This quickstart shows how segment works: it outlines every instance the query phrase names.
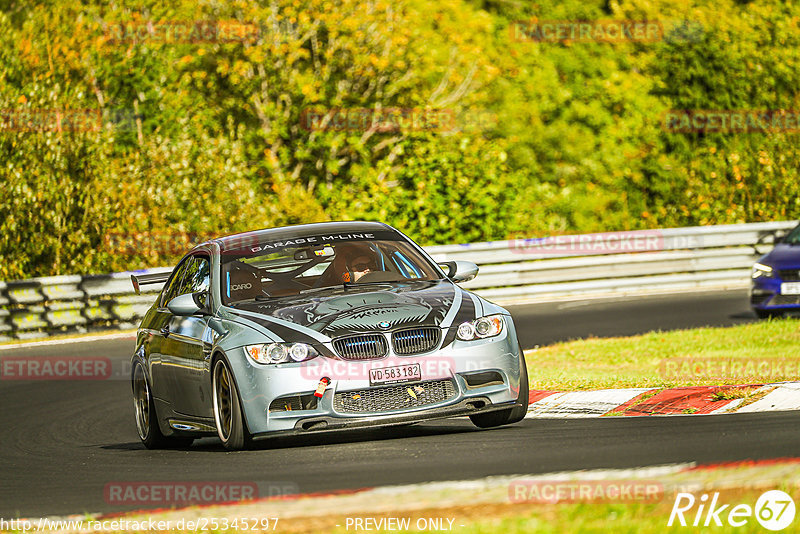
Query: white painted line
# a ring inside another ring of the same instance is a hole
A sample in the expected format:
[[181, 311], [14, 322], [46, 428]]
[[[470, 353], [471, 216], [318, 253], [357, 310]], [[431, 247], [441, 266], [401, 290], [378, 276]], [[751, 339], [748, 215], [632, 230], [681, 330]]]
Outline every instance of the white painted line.
[[135, 339], [137, 332], [119, 332], [111, 334], [98, 334], [72, 338], [54, 339], [6, 344], [0, 344], [0, 350], [5, 350], [30, 347], [58, 345], [114, 339], [127, 339], [125, 338]]
[[800, 390], [800, 382], [778, 382], [780, 383], [775, 383], [769, 384], [763, 387], [770, 387], [777, 386], [783, 388], [798, 390]]
[[530, 418], [534, 417], [538, 414], [549, 409], [554, 405], [560, 404], [560, 400], [569, 393], [564, 392], [560, 392], [548, 396], [544, 398], [529, 404], [526, 418]]
[[792, 410], [796, 410], [800, 409], [800, 384], [796, 383], [786, 383], [778, 386], [775, 390], [768, 394], [763, 398], [736, 411], [736, 413], [747, 413], [771, 411]]
[[712, 411], [707, 414], [699, 414], [702, 415], [711, 415], [725, 413], [732, 411], [741, 404], [746, 399], [740, 398], [738, 399], [734, 399], [730, 402], [723, 406]]
[[559, 393], [546, 397], [529, 405], [527, 418], [546, 417], [597, 417], [609, 412], [639, 395], [653, 388], [632, 388], [630, 389], [613, 389]]

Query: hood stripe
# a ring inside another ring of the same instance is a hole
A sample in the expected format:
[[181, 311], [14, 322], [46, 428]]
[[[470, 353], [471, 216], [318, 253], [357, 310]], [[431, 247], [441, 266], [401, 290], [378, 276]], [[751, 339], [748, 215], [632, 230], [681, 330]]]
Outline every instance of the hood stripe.
[[280, 326], [293, 332], [302, 333], [307, 337], [312, 338], [317, 342], [322, 343], [330, 342], [331, 338], [317, 331], [302, 325], [280, 319], [264, 314], [243, 310], [236, 309], [229, 311], [235, 315], [252, 320], [274, 331], [276, 330], [275, 326]]
[[296, 342], [305, 343], [313, 346], [318, 349], [321, 354], [327, 357], [336, 358], [335, 354], [321, 341], [311, 337], [293, 326], [289, 327], [282, 325], [270, 318], [264, 317], [247, 317], [248, 322], [253, 322], [267, 329], [275, 335], [280, 337], [285, 342]]
[[447, 328], [451, 326], [457, 313], [460, 308], [463, 298], [463, 291], [454, 284], [453, 283], [452, 288], [454, 290], [453, 301], [450, 308], [448, 312], [442, 320], [439, 326], [442, 328]]
[[457, 331], [457, 326], [464, 322], [473, 320], [476, 318], [475, 311], [475, 304], [471, 298], [462, 298], [462, 302], [457, 314], [446, 334], [442, 345], [442, 349], [454, 341]]
[[268, 337], [270, 342], [280, 342], [284, 340], [270, 329], [258, 322], [252, 321], [251, 318], [243, 316], [235, 315], [234, 317], [236, 322], [247, 326]]
[[474, 294], [468, 292], [469, 297], [472, 299], [475, 310], [475, 318], [481, 317], [485, 315], [483, 305], [480, 299]]

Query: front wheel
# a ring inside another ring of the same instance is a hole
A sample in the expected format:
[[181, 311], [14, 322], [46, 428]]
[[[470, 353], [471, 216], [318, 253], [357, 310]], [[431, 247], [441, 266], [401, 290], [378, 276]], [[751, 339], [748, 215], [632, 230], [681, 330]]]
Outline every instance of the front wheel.
[[470, 418], [473, 424], [480, 428], [489, 428], [518, 422], [522, 420], [527, 413], [529, 396], [527, 368], [524, 354], [520, 348], [521, 354], [520, 387], [517, 402], [520, 406], [508, 409], [482, 414], [471, 415]]
[[133, 397], [136, 420], [137, 432], [142, 442], [147, 449], [178, 448], [188, 447], [193, 442], [193, 438], [184, 437], [164, 436], [159, 427], [155, 405], [147, 379], [142, 364], [136, 362], [132, 377]]
[[215, 421], [218, 435], [225, 448], [231, 450], [241, 450], [249, 448], [252, 444], [252, 437], [246, 426], [241, 408], [238, 391], [228, 364], [223, 358], [218, 358], [214, 365], [212, 385]]

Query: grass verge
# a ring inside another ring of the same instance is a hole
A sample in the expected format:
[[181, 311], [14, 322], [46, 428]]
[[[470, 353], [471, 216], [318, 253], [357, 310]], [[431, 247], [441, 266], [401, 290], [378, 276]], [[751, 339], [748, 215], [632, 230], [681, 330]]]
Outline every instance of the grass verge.
[[797, 348], [800, 343], [800, 322], [793, 319], [780, 319], [722, 328], [703, 328], [665, 332], [653, 332], [638, 336], [619, 338], [592, 338], [561, 343], [526, 351], [530, 389], [571, 391], [612, 388], [645, 387], [661, 388], [668, 387], [748, 384], [798, 380], [800, 368], [800, 355]]

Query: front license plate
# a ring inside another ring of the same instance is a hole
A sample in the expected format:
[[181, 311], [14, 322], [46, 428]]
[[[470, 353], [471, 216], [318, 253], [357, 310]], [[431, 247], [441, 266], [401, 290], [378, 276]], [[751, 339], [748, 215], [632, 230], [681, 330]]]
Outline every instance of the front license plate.
[[400, 383], [421, 380], [421, 367], [419, 363], [400, 366], [370, 369], [369, 373], [370, 385], [379, 385]]
[[796, 295], [800, 294], [800, 282], [789, 282], [781, 284], [781, 294], [788, 295]]

